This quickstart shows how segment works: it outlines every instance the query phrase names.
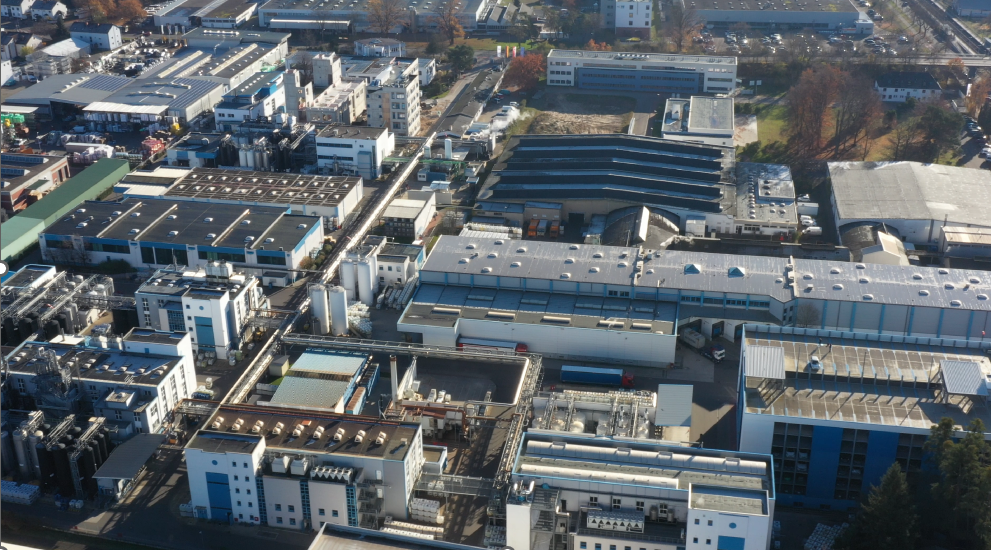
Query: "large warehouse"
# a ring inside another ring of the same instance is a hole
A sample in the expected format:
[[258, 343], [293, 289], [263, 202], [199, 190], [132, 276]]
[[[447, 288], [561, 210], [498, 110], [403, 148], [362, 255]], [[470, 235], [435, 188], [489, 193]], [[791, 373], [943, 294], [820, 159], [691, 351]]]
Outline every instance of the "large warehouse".
[[744, 323], [808, 327], [854, 333], [980, 341], [991, 328], [991, 277], [980, 271], [688, 252], [642, 250], [638, 248], [485, 238], [442, 236], [420, 271], [419, 286], [397, 327], [427, 345], [455, 346], [459, 337], [487, 338], [526, 344], [532, 352], [564, 358], [600, 358], [616, 362], [660, 366], [674, 361], [674, 333], [684, 326], [695, 328], [708, 337], [741, 338]]
[[[317, 4], [314, 0], [269, 0], [258, 8], [260, 26], [276, 29], [325, 29], [337, 32], [367, 32], [371, 31], [368, 19], [369, 4], [368, 0], [360, 0], [349, 3], [339, 1], [335, 3], [326, 2]], [[408, 27], [430, 31], [436, 31], [436, 18], [445, 4], [445, 0], [427, 0], [421, 3], [414, 0], [408, 1], [409, 16], [412, 20]], [[487, 15], [492, 8], [488, 0], [468, 0], [458, 3], [457, 17], [464, 31], [474, 31], [480, 22], [487, 20]], [[391, 32], [401, 32], [406, 26], [398, 24]]]
[[831, 198], [836, 226], [842, 233], [846, 225], [866, 223], [884, 224], [888, 231], [893, 232], [903, 240], [924, 247], [936, 247], [940, 240], [940, 228], [944, 226], [969, 227], [991, 229], [987, 205], [991, 204], [991, 172], [985, 170], [912, 162], [829, 162], [828, 167], [832, 188]]
[[194, 267], [205, 265], [212, 261], [226, 261], [245, 274], [260, 275], [268, 271], [284, 271], [298, 268], [301, 261], [323, 245], [324, 232], [320, 216], [290, 214], [286, 208], [197, 202], [162, 198], [137, 199], [127, 198], [120, 202], [89, 201], [78, 204], [73, 212], [44, 228], [37, 237], [40, 243], [42, 256], [46, 261], [61, 264], [94, 265], [110, 260], [123, 260], [135, 267], [159, 268], [174, 264]]
[[[747, 23], [751, 28], [770, 31], [779, 30], [799, 30], [810, 28], [820, 32], [825, 31], [842, 30], [849, 33], [864, 34], [872, 34], [874, 29], [873, 21], [849, 0], [821, 0], [814, 3], [808, 2], [795, 3], [788, 0], [741, 0], [731, 1], [709, 0], [692, 0], [690, 5], [697, 10], [698, 15], [711, 28], [727, 28], [740, 23]], [[686, 0], [677, 0], [683, 4]]]
[[610, 52], [552, 49], [547, 56], [547, 84], [553, 86], [573, 86], [583, 89], [593, 89], [634, 92], [722, 93], [731, 93], [735, 88], [737, 69], [737, 57], [731, 57], [645, 53]]
[[[991, 361], [987, 355], [991, 342], [962, 342], [944, 338], [910, 337], [778, 327], [747, 326], [741, 353], [740, 404], [737, 415], [741, 451], [773, 455], [778, 500], [787, 505], [840, 510], [857, 509], [871, 486], [877, 484], [887, 469], [896, 461], [907, 474], [921, 471], [930, 427], [945, 417], [951, 418], [957, 430], [963, 430], [974, 420], [981, 419], [986, 427], [991, 425], [987, 399], [991, 386]], [[809, 366], [813, 356], [820, 360], [816, 368]]]

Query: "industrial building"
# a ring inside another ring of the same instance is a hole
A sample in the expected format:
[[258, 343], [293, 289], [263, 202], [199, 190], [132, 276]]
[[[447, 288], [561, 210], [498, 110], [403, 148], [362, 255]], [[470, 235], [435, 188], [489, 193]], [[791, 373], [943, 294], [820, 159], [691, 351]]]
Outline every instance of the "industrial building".
[[360, 414], [365, 399], [359, 399], [350, 409], [348, 406], [354, 397], [360, 381], [368, 369], [378, 369], [377, 364], [373, 365], [370, 356], [366, 353], [313, 349], [305, 352], [293, 362], [279, 383], [273, 395], [267, 403], [273, 406], [311, 410], [320, 410], [337, 413]]
[[174, 264], [195, 267], [214, 261], [228, 261], [244, 274], [260, 275], [265, 272], [297, 269], [301, 261], [323, 245], [324, 231], [322, 217], [289, 213], [287, 208], [174, 200], [166, 197], [141, 199], [127, 198], [119, 202], [103, 202], [89, 201], [77, 204], [74, 212], [42, 229], [36, 237], [40, 243], [42, 256], [47, 261], [80, 265], [95, 265], [107, 260], [123, 260], [135, 267], [159, 268]]
[[432, 194], [427, 200], [394, 199], [384, 211], [381, 217], [385, 235], [389, 237], [415, 240], [421, 238], [427, 226], [436, 214], [435, 198]]
[[617, 92], [729, 93], [735, 89], [737, 70], [737, 59], [733, 57], [590, 51], [552, 49], [547, 56], [547, 84], [553, 86], [572, 86], [584, 89], [610, 90]]
[[317, 165], [322, 168], [327, 167], [333, 174], [355, 174], [370, 180], [376, 180], [382, 173], [382, 161], [393, 154], [396, 134], [387, 129], [361, 126], [344, 126], [328, 125], [317, 130], [315, 136], [317, 156]]
[[418, 424], [271, 406], [224, 405], [219, 408], [186, 446], [185, 453], [192, 503], [200, 518], [310, 530], [324, 522], [356, 526], [373, 526], [379, 516], [406, 517], [414, 485], [424, 464], [422, 432]]
[[219, 131], [231, 131], [234, 121], [267, 119], [285, 111], [286, 99], [284, 80], [285, 75], [281, 72], [259, 72], [246, 79], [237, 86], [224, 93], [221, 101], [214, 109], [215, 128]]
[[832, 191], [831, 198], [836, 228], [842, 233], [848, 225], [868, 222], [879, 225], [883, 224], [886, 230], [906, 242], [923, 248], [939, 246], [941, 226], [951, 226], [991, 229], [985, 205], [991, 204], [991, 173], [985, 170], [912, 162], [829, 162], [828, 168]]
[[69, 179], [68, 157], [36, 154], [4, 153], [0, 157], [3, 185], [0, 191], [0, 205], [10, 215], [20, 211], [37, 201], [60, 184]]
[[733, 147], [735, 130], [734, 113], [734, 99], [699, 96], [693, 96], [689, 99], [677, 98], [667, 98], [663, 117], [662, 134], [663, 139], [729, 147]]
[[405, 42], [399, 40], [387, 38], [368, 38], [354, 41], [354, 52], [356, 56], [371, 57], [405, 57], [406, 53], [406, 46]]
[[403, 287], [407, 285], [415, 286], [419, 271], [424, 261], [424, 246], [393, 242], [389, 237], [369, 235], [358, 245], [349, 250], [339, 269], [340, 280], [348, 302], [360, 301], [367, 305], [374, 305], [380, 288]]
[[48, 114], [54, 118], [63, 117], [70, 113], [74, 114], [81, 108], [91, 103], [101, 101], [125, 86], [132, 83], [133, 79], [119, 76], [96, 74], [57, 74], [11, 94], [3, 99], [5, 104], [39, 107], [38, 114]]
[[[371, 32], [368, 20], [368, 2], [365, 0], [348, 4], [341, 2], [319, 7], [309, 0], [271, 0], [259, 6], [259, 26], [275, 29], [303, 29], [326, 30], [340, 33]], [[406, 24], [397, 26], [392, 32], [399, 32], [405, 27], [422, 32], [436, 31], [436, 18], [440, 13], [445, 1], [441, 0], [433, 0], [428, 3], [416, 4], [408, 3], [410, 21]], [[487, 18], [487, 14], [492, 8], [487, 0], [471, 0], [460, 5], [456, 15], [465, 32], [476, 29], [479, 23]]]
[[190, 397], [197, 387], [189, 333], [133, 329], [122, 338], [64, 336], [54, 342], [26, 341], [10, 353], [8, 391], [20, 409], [37, 409], [57, 417], [93, 410], [93, 415], [107, 417], [108, 423], [116, 428], [113, 438], [120, 441], [139, 433], [158, 433], [172, 418], [172, 413], [179, 402]]
[[[699, 17], [711, 27], [722, 29], [741, 23], [762, 31], [778, 31], [812, 29], [817, 32], [836, 31], [851, 34], [873, 34], [874, 24], [870, 17], [848, 0], [823, 0], [813, 5], [797, 5], [782, 0], [764, 1], [748, 0], [732, 3], [725, 3], [718, 0], [696, 0], [692, 6], [697, 12]], [[685, 0], [679, 0], [680, 4], [685, 5]]]
[[[420, 99], [422, 95], [420, 88], [419, 65], [415, 60], [394, 60], [388, 64], [385, 72], [369, 82], [366, 92], [367, 118], [369, 126], [389, 128], [399, 136], [417, 136], [420, 130]], [[349, 70], [348, 77], [356, 77]]]
[[218, 133], [211, 133], [189, 132], [177, 141], [169, 145], [166, 155], [168, 166], [194, 168], [198, 167], [217, 168], [220, 147], [224, 134]]
[[269, 309], [268, 298], [264, 296], [258, 278], [234, 272], [232, 265], [222, 262], [211, 262], [194, 269], [171, 267], [158, 270], [134, 292], [141, 327], [174, 332], [191, 332], [193, 350], [221, 360], [228, 360], [240, 348], [249, 327], [249, 320], [259, 310]]
[[545, 548], [549, 549], [639, 547], [661, 548], [766, 550], [770, 545], [776, 500], [774, 464], [766, 454], [695, 449], [639, 440], [573, 437], [565, 434], [540, 434], [527, 432], [512, 465], [512, 486], [506, 504], [506, 545], [513, 548]]
[[152, 14], [155, 26], [178, 26], [185, 28], [235, 29], [250, 18], [256, 10], [258, 4], [241, 0], [224, 0], [219, 2], [215, 0], [174, 0], [164, 4]]
[[131, 131], [135, 128], [153, 123], [165, 123], [171, 120], [184, 124], [194, 119], [201, 114], [214, 108], [221, 100], [224, 93], [224, 85], [218, 82], [195, 78], [177, 78], [155, 79], [150, 78], [138, 80], [115, 92], [101, 101], [91, 103], [82, 109], [86, 120], [90, 122], [91, 130], [105, 126], [111, 131]]
[[[135, 172], [125, 178], [115, 189], [130, 198], [163, 199], [222, 205], [245, 205], [277, 207], [310, 216], [323, 216], [327, 229], [336, 229], [355, 208], [363, 195], [363, 180], [359, 177], [327, 176], [289, 173], [256, 172], [252, 170], [207, 168], [193, 168], [188, 170], [160, 167], [153, 172]], [[255, 155], [253, 151], [241, 149], [243, 166], [251, 167], [259, 157], [265, 163], [269, 157]]]
[[991, 423], [987, 400], [991, 384], [990, 342], [964, 341], [955, 337], [909, 337], [862, 332], [747, 325], [742, 346], [737, 419], [740, 451], [772, 454], [779, 501], [790, 506], [840, 510], [857, 509], [872, 485], [876, 485], [894, 462], [910, 475], [923, 470], [924, 447], [932, 426], [948, 416], [960, 432], [976, 419]]
[[[687, 388], [687, 400], [681, 398], [659, 401], [658, 393], [643, 390], [600, 392], [572, 390], [555, 391], [537, 394], [533, 400], [533, 419], [528, 431], [532, 434], [553, 434], [563, 432], [588, 436], [635, 440], [660, 439], [670, 443], [690, 443], [691, 413], [691, 386], [661, 386], [658, 390]], [[665, 392], [665, 398], [671, 396], [671, 392]]]
[[561, 358], [600, 358], [608, 362], [660, 366], [673, 361], [676, 332], [685, 327], [695, 328], [708, 338], [722, 337], [732, 341], [742, 338], [743, 323], [808, 327], [848, 332], [979, 341], [991, 328], [991, 309], [986, 272], [954, 269], [651, 250], [637, 248], [501, 239], [441, 236], [420, 272], [417, 292], [399, 320], [397, 329], [428, 345], [455, 346], [460, 336], [524, 343], [533, 352]]
[[78, 21], [72, 24], [69, 28], [70, 35], [72, 39], [76, 39], [90, 44], [93, 52], [102, 51], [113, 51], [121, 47], [123, 44], [120, 27], [110, 23], [99, 24], [95, 23]]
[[93, 200], [108, 190], [128, 173], [129, 166], [128, 161], [117, 159], [100, 159], [77, 175], [69, 179], [42, 199], [21, 211], [18, 215], [4, 222], [0, 234], [2, 245], [1, 260], [9, 262], [22, 254], [37, 242], [37, 236], [46, 227], [67, 213], [80, 201]]
[[991, 258], [991, 229], [942, 226], [940, 230], [941, 237], [939, 250], [945, 257], [954, 258]]

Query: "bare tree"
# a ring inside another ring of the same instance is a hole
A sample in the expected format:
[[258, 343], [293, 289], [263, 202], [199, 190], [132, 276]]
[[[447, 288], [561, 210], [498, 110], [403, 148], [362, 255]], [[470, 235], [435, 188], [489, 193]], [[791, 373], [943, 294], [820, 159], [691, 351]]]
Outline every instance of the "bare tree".
[[820, 326], [822, 322], [822, 313], [819, 307], [812, 303], [801, 303], [796, 310], [794, 323], [796, 327], [802, 327], [806, 328]]
[[304, 51], [300, 51], [295, 55], [296, 59], [291, 68], [299, 72], [300, 74], [300, 85], [305, 86], [313, 81], [313, 56], [311, 53]]
[[874, 91], [872, 80], [862, 77], [854, 77], [848, 74], [843, 74], [836, 110], [836, 121], [834, 129], [834, 155], [839, 156], [840, 152], [848, 143], [852, 142], [852, 147], [856, 147], [861, 139], [865, 138], [871, 128], [876, 128], [884, 112], [879, 95]]
[[829, 112], [838, 95], [843, 74], [839, 69], [829, 66], [822, 66], [815, 70], [808, 69], [803, 73], [798, 82], [788, 93], [788, 99], [791, 128], [791, 136], [798, 153], [803, 156], [812, 157], [821, 152], [823, 133], [830, 121]]
[[380, 33], [390, 33], [395, 28], [400, 26], [407, 27], [410, 25], [409, 18], [409, 13], [406, 4], [403, 0], [370, 0], [367, 9], [367, 17], [370, 28]]
[[705, 23], [696, 10], [692, 6], [685, 7], [677, 2], [673, 2], [668, 14], [665, 31], [665, 35], [677, 52], [681, 52], [685, 51], [686, 46], [691, 46], [693, 37], [703, 28]]
[[464, 30], [458, 17], [460, 11], [457, 3], [453, 0], [448, 0], [440, 9], [437, 15], [432, 18], [432, 22], [435, 23], [440, 33], [449, 40], [450, 45], [453, 45], [457, 38], [461, 38], [465, 36]]

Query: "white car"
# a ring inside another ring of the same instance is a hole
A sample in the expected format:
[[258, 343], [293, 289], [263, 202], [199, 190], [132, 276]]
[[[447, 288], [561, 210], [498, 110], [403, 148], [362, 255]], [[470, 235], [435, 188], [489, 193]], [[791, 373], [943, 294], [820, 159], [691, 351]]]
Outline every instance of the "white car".
[[814, 372], [818, 372], [822, 370], [822, 364], [818, 356], [812, 355], [808, 364], [810, 369]]
[[800, 219], [801, 224], [806, 227], [810, 227], [816, 225], [816, 224], [815, 220], [808, 216], [803, 215]]
[[980, 157], [986, 158], [991, 157], [991, 147], [986, 147], [982, 149], [982, 150], [979, 154]]

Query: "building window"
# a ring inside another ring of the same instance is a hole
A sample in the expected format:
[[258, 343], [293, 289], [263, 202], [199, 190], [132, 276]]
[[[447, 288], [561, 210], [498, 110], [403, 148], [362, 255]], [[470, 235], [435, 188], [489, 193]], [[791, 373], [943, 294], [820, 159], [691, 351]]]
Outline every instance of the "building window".
[[700, 524], [700, 521], [697, 517], [694, 521], [695, 526]]
[[318, 515], [321, 516], [325, 516], [325, 509], [321, 508], [319, 509], [318, 510]]
[[645, 505], [644, 501], [636, 501], [636, 509], [639, 513], [640, 512], [644, 511]]
[[235, 482], [236, 481], [240, 480], [239, 479], [239, 478], [236, 474], [234, 477]]
[[332, 510], [332, 517], [339, 517], [339, 513], [338, 510]]
[[288, 505], [288, 512], [294, 512], [294, 505]]
[[697, 537], [693, 537], [693, 543], [696, 544], [698, 543], [698, 539]]
[[601, 543], [595, 543], [595, 550], [602, 550], [601, 547]]
[[252, 502], [248, 502], [248, 507], [250, 507], [248, 508], [253, 507], [253, 503]]
[[619, 498], [613, 498], [612, 501], [612, 508], [615, 509], [620, 509], [621, 507], [621, 499]]
[[596, 496], [590, 496], [589, 499], [589, 505], [592, 506], [596, 506], [598, 503], [598, 497]]
[[242, 505], [241, 501], [237, 501], [237, 506], [240, 506], [238, 507], [242, 506]]
[[278, 524], [282, 524], [283, 522], [283, 518], [281, 517], [277, 517], [276, 519], [276, 523]]
[[240, 520], [243, 520], [243, 514], [238, 514]]
[[712, 520], [708, 520], [707, 524], [708, 526], [712, 526], [713, 525], [713, 521]]
[[235, 491], [236, 494], [240, 494], [240, 489], [238, 488], [236, 488]]
[[236, 461], [232, 461], [232, 467], [236, 467]]
[[587, 549], [587, 544], [585, 541], [581, 541], [580, 544], [580, 549], [583, 549], [581, 550]]
[[290, 518], [290, 525], [296, 525], [296, 519], [294, 518]]
[[[275, 511], [282, 511], [282, 509], [281, 504], [275, 504]], [[698, 523], [698, 520], [696, 520], [696, 523]]]

